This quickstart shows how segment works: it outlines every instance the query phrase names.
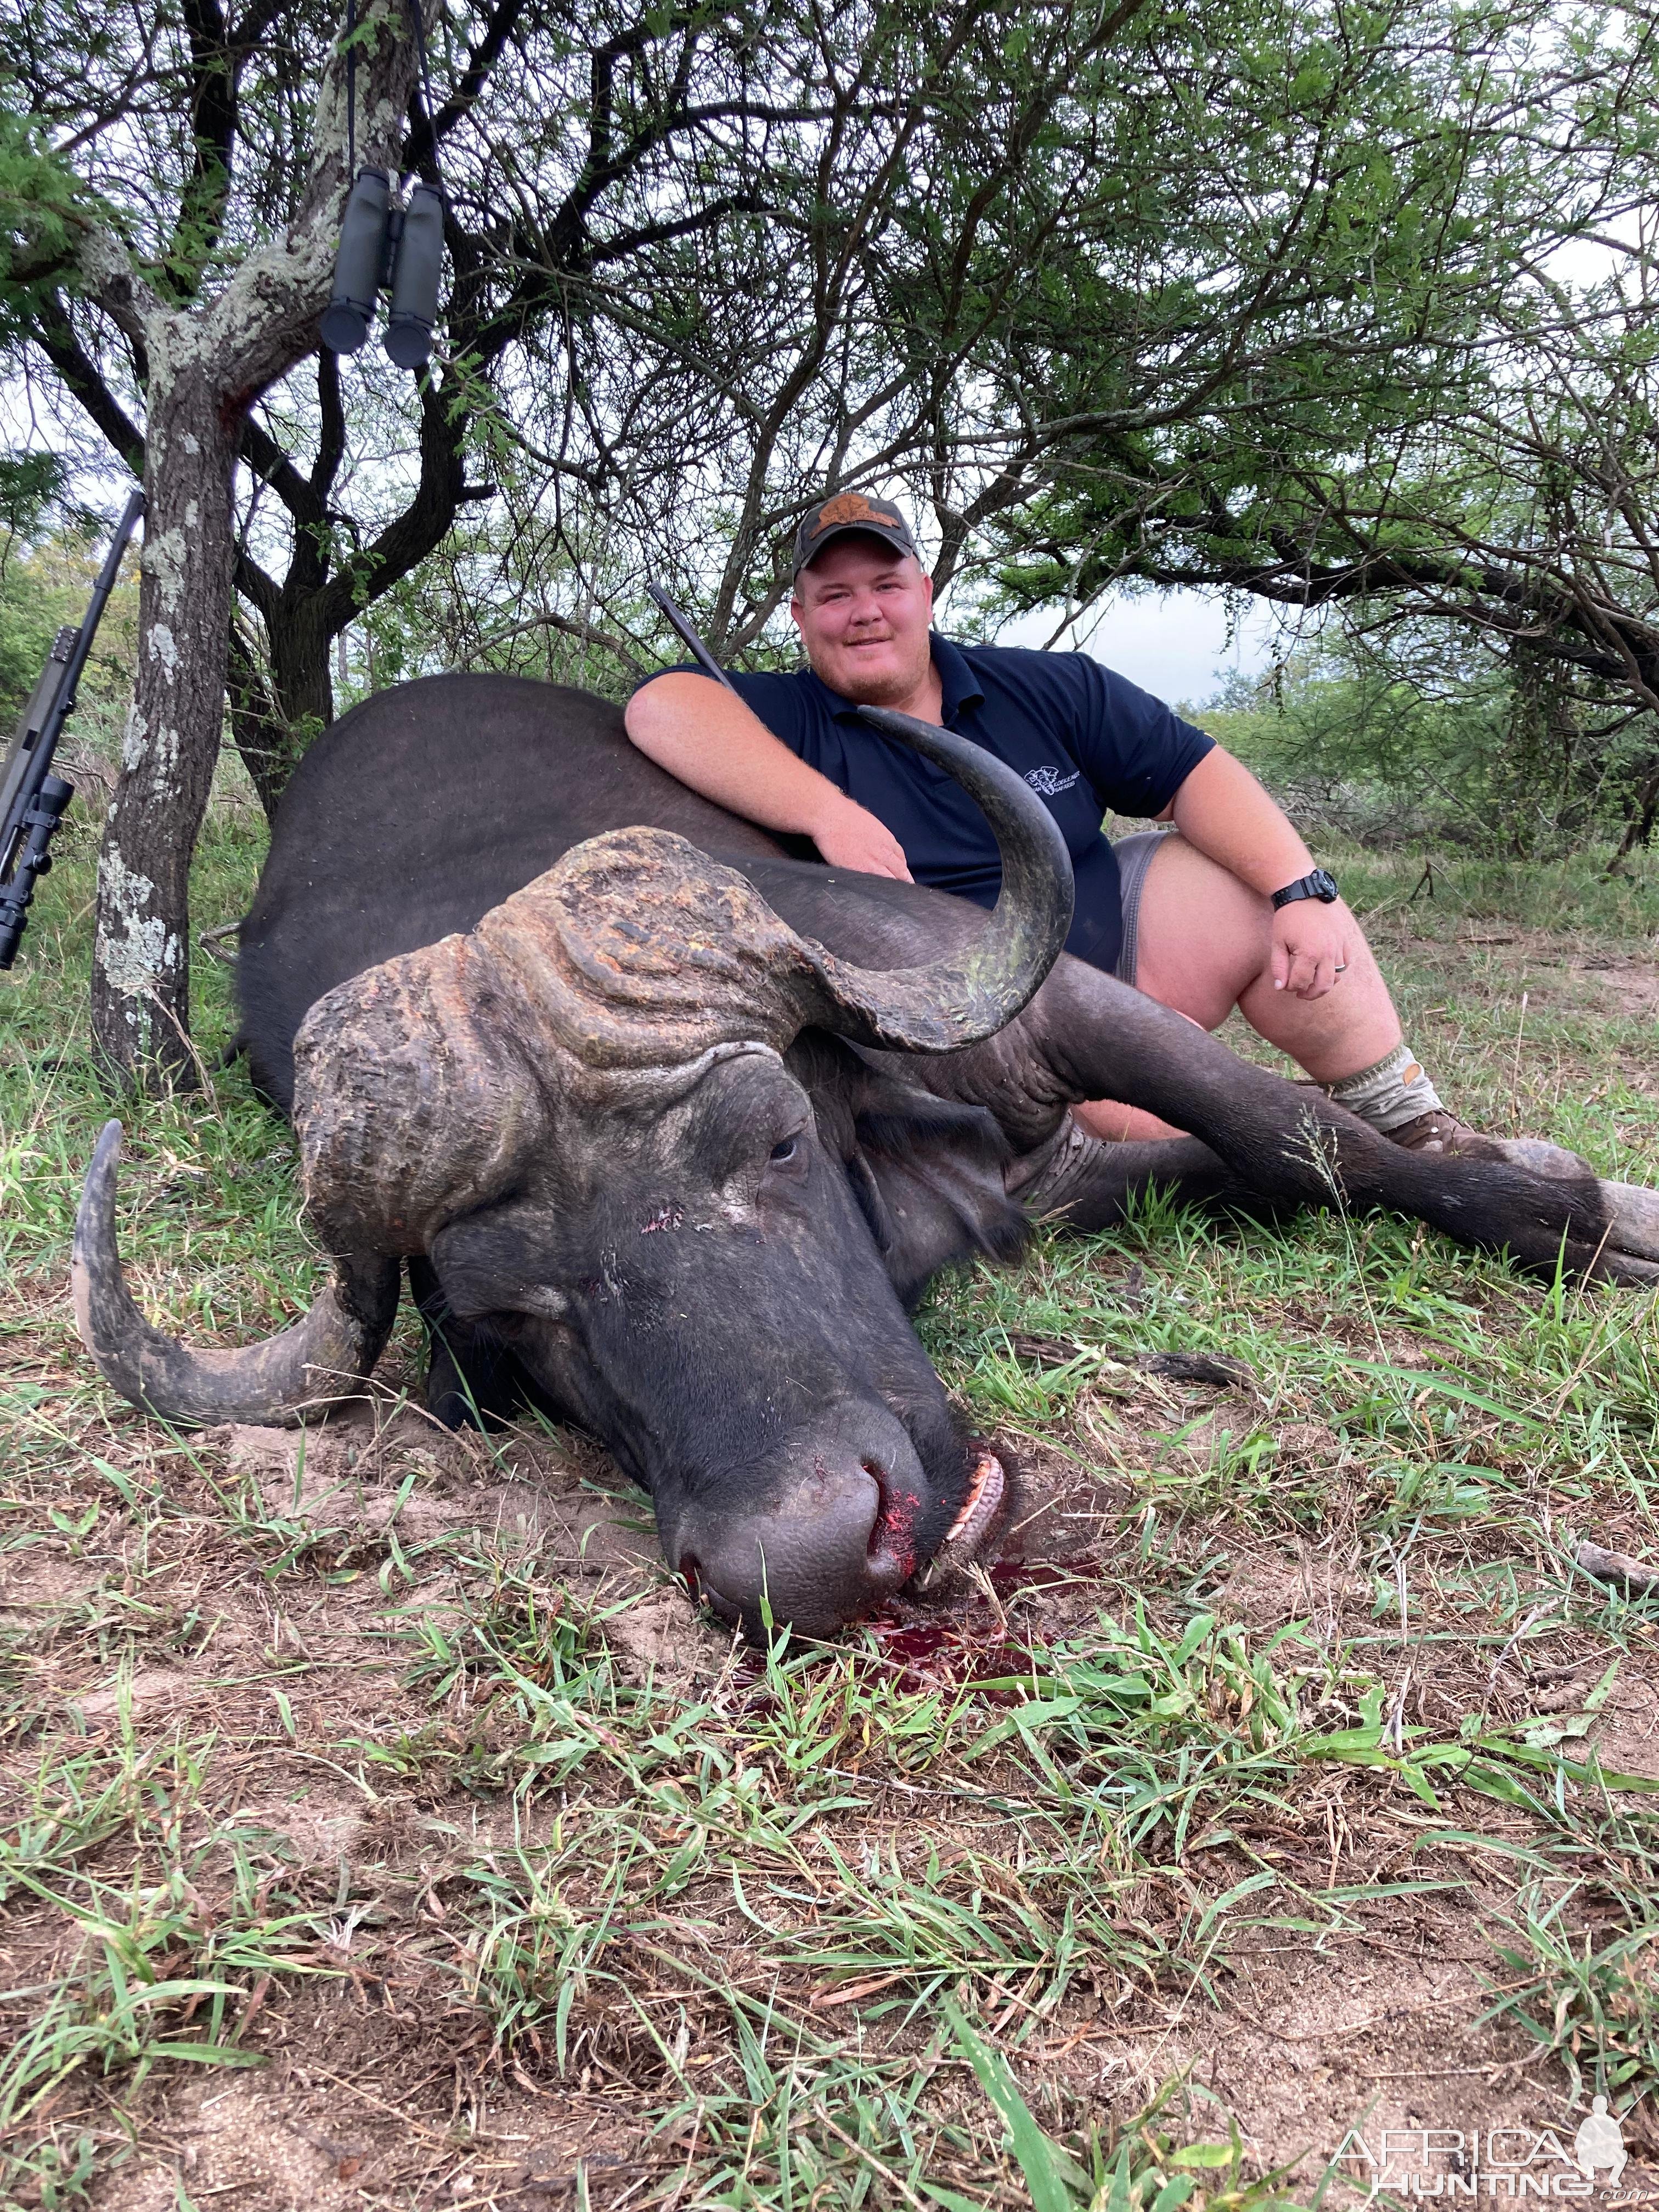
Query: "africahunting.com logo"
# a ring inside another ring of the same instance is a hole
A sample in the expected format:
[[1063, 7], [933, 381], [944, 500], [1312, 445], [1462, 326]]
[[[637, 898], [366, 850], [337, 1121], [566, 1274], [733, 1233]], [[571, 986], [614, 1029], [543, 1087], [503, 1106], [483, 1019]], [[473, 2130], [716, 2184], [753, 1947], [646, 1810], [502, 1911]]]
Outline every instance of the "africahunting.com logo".
[[1367, 2134], [1352, 2129], [1337, 2150], [1333, 2165], [1347, 2167], [1372, 2198], [1385, 2194], [1413, 2198], [1584, 2197], [1620, 2184], [1628, 2159], [1620, 2121], [1608, 2112], [1607, 2097], [1597, 2095], [1568, 2144], [1554, 2130], [1387, 2128]]

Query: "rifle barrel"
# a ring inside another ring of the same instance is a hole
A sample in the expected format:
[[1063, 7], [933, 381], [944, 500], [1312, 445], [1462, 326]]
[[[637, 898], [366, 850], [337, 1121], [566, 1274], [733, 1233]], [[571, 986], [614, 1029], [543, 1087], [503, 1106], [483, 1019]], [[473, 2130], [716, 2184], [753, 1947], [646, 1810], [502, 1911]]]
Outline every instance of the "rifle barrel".
[[60, 697], [59, 719], [65, 718], [75, 704], [76, 689], [108, 599], [116, 582], [127, 544], [146, 507], [143, 491], [136, 490], [131, 494], [95, 580], [86, 615], [82, 618]]
[[0, 783], [0, 970], [10, 968], [21, 939], [36, 879], [51, 869], [49, 847], [74, 788], [51, 773], [52, 759], [64, 723], [76, 702], [78, 684], [128, 543], [146, 507], [142, 490], [131, 494], [95, 580], [86, 614], [78, 626], [60, 631], [18, 728]]
[[19, 720], [0, 781], [0, 825], [6, 825], [7, 835], [0, 840], [0, 881], [4, 879], [11, 862], [10, 847], [21, 788], [30, 775], [35, 745], [52, 715], [64, 684], [77, 634], [73, 625], [58, 629], [40, 675]]
[[647, 581], [647, 589], [681, 640], [706, 673], [735, 693], [736, 688], [682, 610], [665, 588], [653, 581]]

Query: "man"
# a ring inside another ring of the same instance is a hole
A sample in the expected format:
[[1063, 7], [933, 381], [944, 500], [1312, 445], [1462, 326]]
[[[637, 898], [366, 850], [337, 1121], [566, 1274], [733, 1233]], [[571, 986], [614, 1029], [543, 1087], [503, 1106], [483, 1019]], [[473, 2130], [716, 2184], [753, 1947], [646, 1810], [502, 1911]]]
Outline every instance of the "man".
[[[1338, 1102], [1406, 1147], [1431, 1152], [1480, 1141], [1449, 1113], [1407, 1046], [1386, 987], [1356, 921], [1285, 815], [1249, 771], [1205, 734], [1085, 655], [957, 646], [931, 632], [933, 591], [906, 519], [891, 502], [843, 492], [810, 510], [796, 534], [793, 611], [810, 666], [798, 674], [732, 674], [737, 697], [705, 675], [678, 668], [647, 680], [628, 702], [627, 732], [638, 749], [701, 794], [769, 830], [806, 836], [831, 866], [945, 888], [989, 906], [1000, 884], [996, 842], [975, 804], [944, 771], [884, 739], [856, 716], [859, 704], [885, 706], [972, 738], [1018, 770], [1054, 812], [1072, 854], [1078, 900], [1067, 949], [1213, 1030], [1234, 1007]], [[1073, 1109], [1084, 1131], [1103, 1140], [1171, 1137], [1180, 1133], [1145, 1111], [1104, 1099]], [[1174, 824], [1110, 845], [1100, 827], [1106, 810]]]

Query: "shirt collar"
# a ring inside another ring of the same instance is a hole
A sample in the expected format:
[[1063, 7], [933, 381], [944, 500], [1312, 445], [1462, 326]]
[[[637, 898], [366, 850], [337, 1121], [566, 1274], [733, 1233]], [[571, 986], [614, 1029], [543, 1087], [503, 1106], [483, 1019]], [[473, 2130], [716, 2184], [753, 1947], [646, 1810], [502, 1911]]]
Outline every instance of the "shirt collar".
[[984, 692], [962, 649], [936, 632], [931, 635], [933, 659], [941, 680], [943, 719], [948, 726], [962, 707], [983, 702]]
[[[943, 718], [947, 726], [963, 706], [983, 702], [984, 692], [962, 649], [937, 632], [930, 633], [931, 656], [940, 678]], [[835, 719], [842, 721], [857, 718], [858, 706], [822, 683], [813, 672], [808, 671], [813, 683], [817, 684]]]

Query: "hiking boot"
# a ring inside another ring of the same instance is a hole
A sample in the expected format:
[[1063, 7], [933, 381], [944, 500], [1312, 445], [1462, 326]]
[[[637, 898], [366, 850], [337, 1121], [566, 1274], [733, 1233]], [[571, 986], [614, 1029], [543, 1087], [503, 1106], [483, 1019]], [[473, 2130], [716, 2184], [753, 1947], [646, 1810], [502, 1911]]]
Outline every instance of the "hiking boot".
[[1492, 1156], [1498, 1150], [1496, 1143], [1463, 1123], [1444, 1109], [1436, 1107], [1385, 1133], [1391, 1141], [1407, 1150], [1426, 1154], [1468, 1154]]
[[[1468, 1156], [1502, 1157], [1503, 1140], [1491, 1139], [1463, 1123], [1444, 1109], [1437, 1106], [1383, 1133], [1405, 1150], [1434, 1155], [1455, 1154]], [[1295, 1079], [1297, 1087], [1316, 1091], [1329, 1098], [1328, 1086], [1305, 1077]]]
[[1526, 1138], [1499, 1138], [1474, 1130], [1443, 1108], [1431, 1109], [1387, 1133], [1392, 1143], [1419, 1154], [1493, 1160], [1553, 1180], [1593, 1179], [1594, 1171], [1581, 1156], [1543, 1140]]

